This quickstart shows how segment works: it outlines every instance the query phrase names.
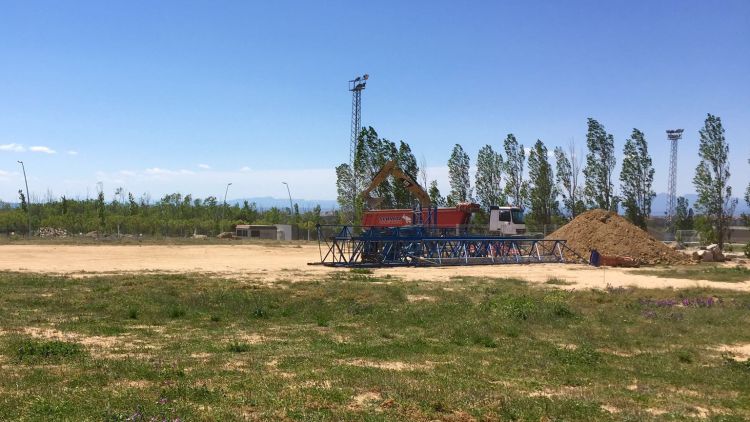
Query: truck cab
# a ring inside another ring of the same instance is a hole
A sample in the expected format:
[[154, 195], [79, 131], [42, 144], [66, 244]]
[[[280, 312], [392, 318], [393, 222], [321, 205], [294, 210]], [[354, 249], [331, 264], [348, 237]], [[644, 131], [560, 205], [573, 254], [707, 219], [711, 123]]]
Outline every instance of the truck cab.
[[498, 232], [503, 235], [516, 235], [525, 234], [526, 230], [523, 211], [520, 207], [506, 206], [503, 207], [493, 206], [490, 209], [490, 215], [489, 230], [492, 232]]

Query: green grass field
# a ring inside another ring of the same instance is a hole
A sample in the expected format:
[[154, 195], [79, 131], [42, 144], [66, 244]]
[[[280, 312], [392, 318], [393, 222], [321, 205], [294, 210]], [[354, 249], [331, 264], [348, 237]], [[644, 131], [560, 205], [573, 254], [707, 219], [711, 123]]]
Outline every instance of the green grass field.
[[720, 267], [708, 264], [704, 264], [699, 266], [675, 267], [656, 269], [648, 269], [632, 271], [636, 274], [652, 275], [663, 278], [685, 279], [696, 280], [704, 280], [718, 282], [743, 282], [750, 281], [750, 269], [741, 266], [731, 267]]
[[599, 291], [561, 291], [551, 284], [534, 288], [519, 280], [459, 278], [443, 283], [375, 279], [369, 272], [336, 273], [324, 280], [267, 286], [247, 281], [211, 279], [195, 275], [126, 276], [79, 279], [0, 272], [0, 420], [366, 420], [688, 420], [699, 417], [728, 421], [750, 420], [750, 364], [724, 345], [750, 344], [750, 294], [718, 290], [647, 290], [612, 288]]

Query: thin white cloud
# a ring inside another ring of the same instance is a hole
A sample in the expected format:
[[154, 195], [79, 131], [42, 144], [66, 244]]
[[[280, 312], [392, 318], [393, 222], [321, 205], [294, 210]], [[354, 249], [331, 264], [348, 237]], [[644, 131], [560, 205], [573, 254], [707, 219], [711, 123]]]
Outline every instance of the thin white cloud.
[[207, 164], [198, 164], [197, 166], [202, 169], [209, 170], [207, 169], [211, 169], [211, 166]]
[[73, 156], [78, 155], [78, 151], [73, 150], [69, 150], [68, 149], [67, 154]]
[[172, 170], [155, 167], [149, 168], [144, 171], [145, 174], [150, 175], [158, 176], [171, 175], [191, 175], [195, 172], [188, 170], [184, 169], [176, 170]]
[[123, 176], [136, 176], [137, 174], [137, 173], [132, 171], [126, 170], [122, 170], [118, 172], [120, 173], [119, 174]]
[[0, 170], [0, 176], [8, 176], [12, 173], [2, 170]]
[[20, 152], [24, 152], [26, 150], [24, 146], [20, 144], [12, 143], [8, 144], [0, 144], [0, 151]]
[[247, 172], [251, 171], [251, 168], [247, 166], [243, 166], [240, 170], [242, 172]]
[[30, 151], [35, 152], [50, 154], [54, 154], [57, 152], [56, 151], [46, 146], [31, 146], [29, 149]]

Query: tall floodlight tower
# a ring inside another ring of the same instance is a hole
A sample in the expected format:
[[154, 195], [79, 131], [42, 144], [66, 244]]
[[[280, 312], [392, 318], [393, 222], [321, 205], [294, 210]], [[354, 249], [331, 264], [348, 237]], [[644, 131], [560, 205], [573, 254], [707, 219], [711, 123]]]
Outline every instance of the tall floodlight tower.
[[361, 99], [362, 91], [366, 88], [366, 83], [369, 78], [369, 74], [364, 74], [363, 76], [359, 76], [354, 79], [349, 81], [349, 89], [352, 93], [352, 108], [351, 125], [350, 154], [349, 161], [352, 177], [352, 184], [351, 188], [352, 198], [352, 222], [354, 221], [355, 213], [355, 208], [357, 193], [357, 182], [358, 176], [354, 169], [354, 164], [358, 138], [361, 131]]
[[682, 138], [683, 129], [678, 129], [674, 130], [668, 130], [666, 131], [668, 139], [671, 144], [670, 165], [669, 169], [668, 192], [667, 222], [667, 226], [669, 230], [673, 229], [672, 225], [675, 214], [676, 200], [676, 182], [677, 160], [678, 141]]

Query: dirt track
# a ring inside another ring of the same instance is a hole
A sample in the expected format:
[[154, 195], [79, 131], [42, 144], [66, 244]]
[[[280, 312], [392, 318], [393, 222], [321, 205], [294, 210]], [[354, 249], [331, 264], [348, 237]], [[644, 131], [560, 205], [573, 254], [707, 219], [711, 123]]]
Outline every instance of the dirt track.
[[[14, 271], [62, 274], [76, 276], [149, 272], [202, 273], [233, 278], [252, 279], [264, 282], [321, 278], [332, 271], [347, 271], [306, 264], [320, 260], [317, 245], [290, 245], [260, 244], [256, 245], [104, 245], [98, 246], [48, 245], [0, 245], [0, 271]], [[632, 270], [609, 268], [595, 268], [581, 265], [536, 264], [532, 265], [517, 265], [423, 268], [395, 268], [375, 270], [375, 275], [382, 276], [387, 274], [406, 280], [444, 281], [457, 276], [466, 276], [525, 279], [531, 282], [543, 283], [553, 276], [576, 284], [560, 287], [573, 289], [627, 286], [650, 288], [664, 287], [685, 288], [700, 286], [750, 291], [750, 282], [728, 283], [660, 278], [652, 276], [633, 274]]]

